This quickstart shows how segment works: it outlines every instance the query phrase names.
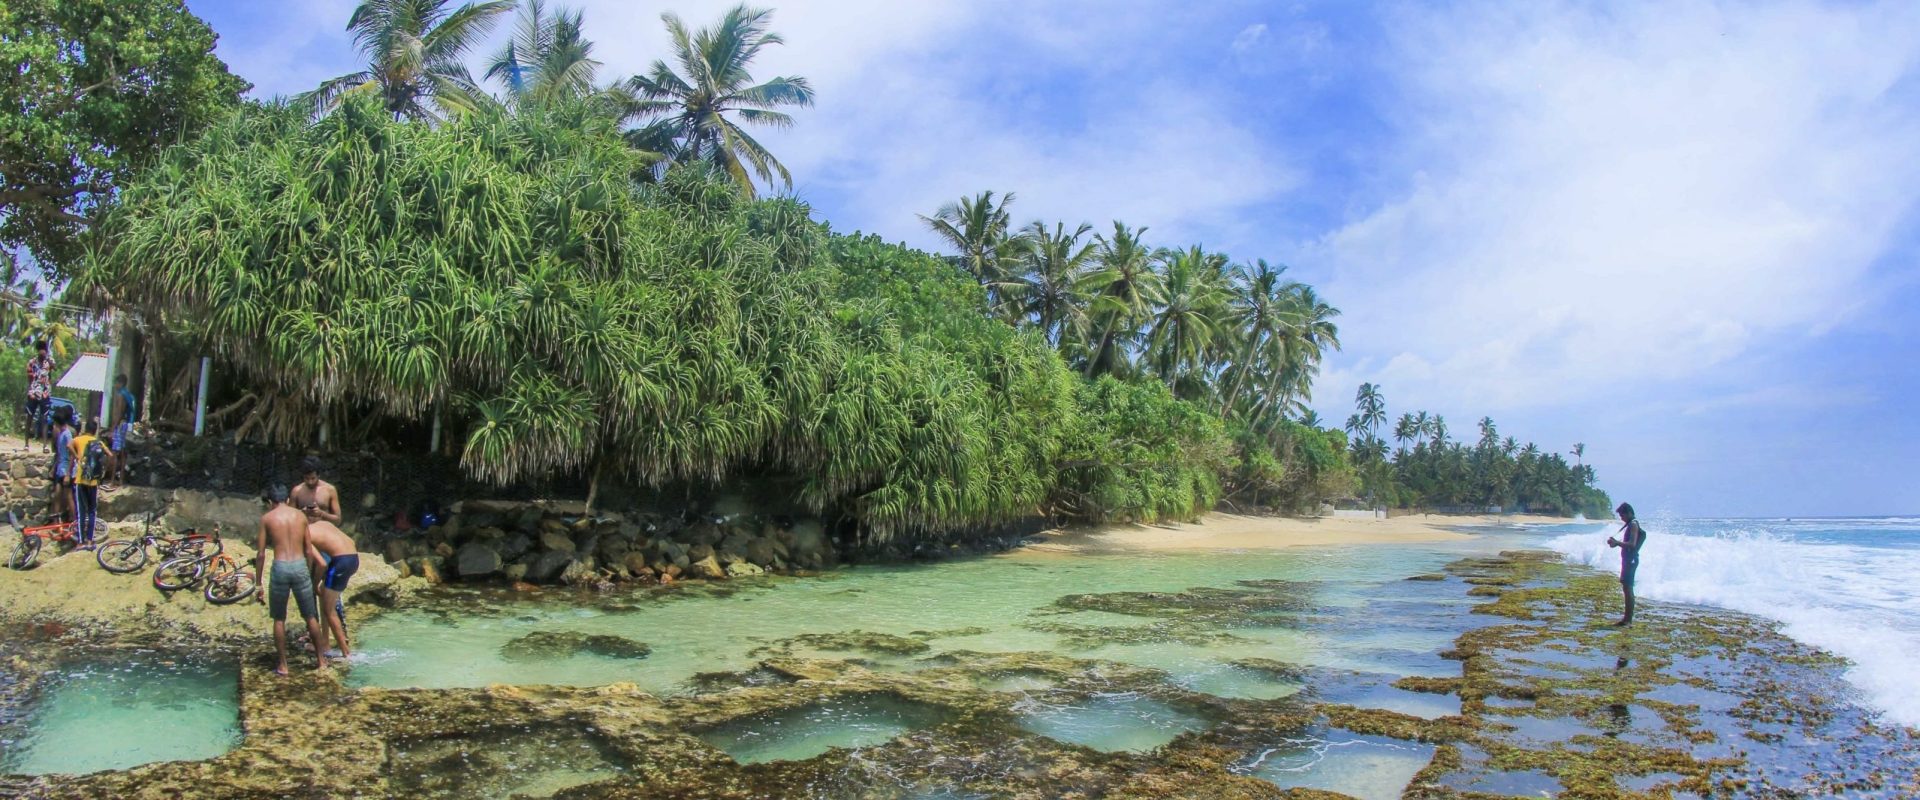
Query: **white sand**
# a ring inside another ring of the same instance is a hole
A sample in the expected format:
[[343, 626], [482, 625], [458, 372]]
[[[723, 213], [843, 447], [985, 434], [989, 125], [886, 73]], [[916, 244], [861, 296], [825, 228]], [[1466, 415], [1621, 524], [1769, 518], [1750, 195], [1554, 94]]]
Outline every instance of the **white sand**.
[[1072, 553], [1114, 551], [1165, 551], [1275, 549], [1288, 547], [1360, 543], [1413, 543], [1463, 539], [1469, 536], [1454, 529], [1460, 526], [1566, 522], [1558, 518], [1520, 515], [1412, 515], [1387, 518], [1298, 518], [1251, 516], [1214, 513], [1196, 523], [1134, 524], [1049, 531], [1043, 535], [1046, 540], [1021, 549], [1026, 553]]

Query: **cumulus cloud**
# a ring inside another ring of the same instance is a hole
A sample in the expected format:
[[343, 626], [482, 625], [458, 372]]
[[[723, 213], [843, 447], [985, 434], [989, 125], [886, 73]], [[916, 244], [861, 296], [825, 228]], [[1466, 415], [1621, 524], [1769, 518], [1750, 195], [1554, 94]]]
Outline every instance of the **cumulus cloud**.
[[1342, 377], [1378, 380], [1437, 405], [1520, 408], [1576, 402], [1625, 374], [1646, 386], [1673, 385], [1727, 364], [1772, 337], [1816, 335], [1858, 309], [1882, 276], [1874, 270], [1920, 193], [1920, 120], [1908, 85], [1920, 47], [1920, 16], [1913, 5], [1843, 6], [1790, 3], [1759, 7], [1693, 2], [1631, 5], [1528, 4], [1515, 10], [1482, 5], [1395, 18], [1397, 70], [1407, 94], [1401, 122], [1408, 134], [1382, 164], [1409, 170], [1405, 192], [1320, 240], [1313, 253], [1338, 269], [1329, 294], [1347, 300], [1349, 343], [1362, 359], [1342, 366]]

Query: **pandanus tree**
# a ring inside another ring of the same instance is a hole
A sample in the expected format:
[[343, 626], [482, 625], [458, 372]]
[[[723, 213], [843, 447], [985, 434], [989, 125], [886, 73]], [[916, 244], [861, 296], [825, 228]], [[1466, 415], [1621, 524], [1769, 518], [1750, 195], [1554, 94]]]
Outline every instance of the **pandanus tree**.
[[366, 68], [325, 81], [318, 88], [300, 96], [299, 101], [317, 113], [334, 109], [345, 96], [374, 95], [394, 119], [433, 120], [471, 110], [484, 101], [463, 61], [467, 51], [488, 33], [497, 16], [512, 9], [511, 0], [486, 0], [453, 7], [450, 0], [365, 0], [354, 11], [346, 28], [353, 33], [355, 45], [367, 61]]
[[791, 127], [793, 117], [778, 109], [813, 105], [814, 91], [804, 77], [782, 76], [756, 84], [748, 68], [763, 48], [784, 43], [769, 27], [772, 11], [738, 6], [729, 9], [713, 27], [693, 31], [674, 13], [663, 14], [678, 71], [665, 60], [656, 60], [646, 73], [632, 77], [625, 86], [635, 96], [630, 111], [635, 117], [660, 117], [630, 136], [637, 145], [662, 152], [676, 163], [702, 162], [711, 163], [732, 179], [743, 194], [754, 196], [757, 181], [791, 186], [791, 173], [742, 125], [775, 128]]

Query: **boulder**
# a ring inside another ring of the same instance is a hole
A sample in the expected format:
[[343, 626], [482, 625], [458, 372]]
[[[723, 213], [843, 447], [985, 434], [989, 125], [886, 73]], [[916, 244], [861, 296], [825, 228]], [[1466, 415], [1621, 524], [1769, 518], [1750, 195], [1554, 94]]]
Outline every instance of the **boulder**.
[[421, 556], [411, 559], [408, 563], [410, 575], [417, 576], [434, 585], [442, 582], [441, 572], [433, 556]]
[[506, 565], [502, 571], [503, 577], [512, 582], [517, 583], [523, 582], [527, 574], [529, 568], [527, 564], [519, 563]]
[[434, 556], [444, 560], [453, 557], [455, 553], [454, 549], [448, 542], [442, 541], [433, 546], [432, 552]]
[[549, 533], [558, 533], [564, 535], [569, 533], [569, 529], [567, 525], [557, 518], [548, 517], [539, 520], [537, 528], [543, 535]]
[[597, 553], [599, 545], [599, 536], [590, 534], [576, 540], [575, 552], [583, 556], [591, 556]]
[[392, 539], [387, 542], [384, 547], [384, 558], [391, 563], [404, 563], [412, 553], [404, 540]]
[[691, 561], [696, 562], [711, 558], [714, 554], [714, 550], [709, 544], [703, 543], [696, 543], [686, 547], [686, 557]]
[[501, 554], [488, 545], [475, 541], [467, 544], [459, 549], [456, 558], [456, 570], [461, 577], [478, 577], [492, 574], [500, 570], [504, 564]]
[[532, 549], [533, 543], [529, 537], [523, 534], [516, 534], [502, 540], [497, 546], [503, 558], [511, 560], [520, 558]]
[[99, 495], [97, 514], [100, 519], [108, 521], [145, 519], [145, 515], [164, 505], [164, 501], [154, 489], [148, 487], [126, 486], [117, 491], [109, 493], [104, 492]]
[[563, 532], [555, 531], [542, 532], [540, 539], [540, 544], [546, 550], [569, 554], [574, 553], [576, 548], [572, 539]]
[[657, 571], [651, 567], [644, 553], [630, 552], [624, 556], [621, 562], [628, 572], [635, 575]]
[[756, 538], [749, 541], [741, 552], [749, 562], [764, 566], [774, 562], [777, 554], [776, 541], [766, 538]]
[[727, 566], [727, 572], [730, 577], [744, 577], [765, 574], [765, 569], [749, 561], [739, 561]]
[[561, 573], [573, 560], [570, 552], [549, 551], [540, 554], [527, 566], [524, 579], [535, 582], [549, 582], [559, 577]]
[[592, 559], [589, 557], [570, 561], [562, 570], [559, 576], [559, 581], [564, 584], [575, 585], [590, 582], [595, 576]]
[[721, 579], [726, 577], [726, 572], [713, 555], [710, 554], [703, 558], [692, 562], [689, 572], [696, 577], [711, 579]]

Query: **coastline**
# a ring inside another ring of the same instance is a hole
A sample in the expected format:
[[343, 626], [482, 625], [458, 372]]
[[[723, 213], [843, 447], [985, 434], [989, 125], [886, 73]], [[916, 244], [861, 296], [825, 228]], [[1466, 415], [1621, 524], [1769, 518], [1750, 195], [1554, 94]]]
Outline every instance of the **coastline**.
[[1042, 539], [1011, 552], [1018, 554], [1061, 555], [1109, 552], [1169, 552], [1219, 550], [1273, 550], [1293, 547], [1350, 544], [1397, 544], [1454, 541], [1471, 537], [1460, 528], [1512, 524], [1552, 524], [1572, 522], [1570, 518], [1529, 515], [1458, 515], [1418, 514], [1380, 518], [1313, 518], [1255, 516], [1214, 512], [1193, 523], [1122, 524], [1093, 528], [1052, 529], [1041, 534]]

